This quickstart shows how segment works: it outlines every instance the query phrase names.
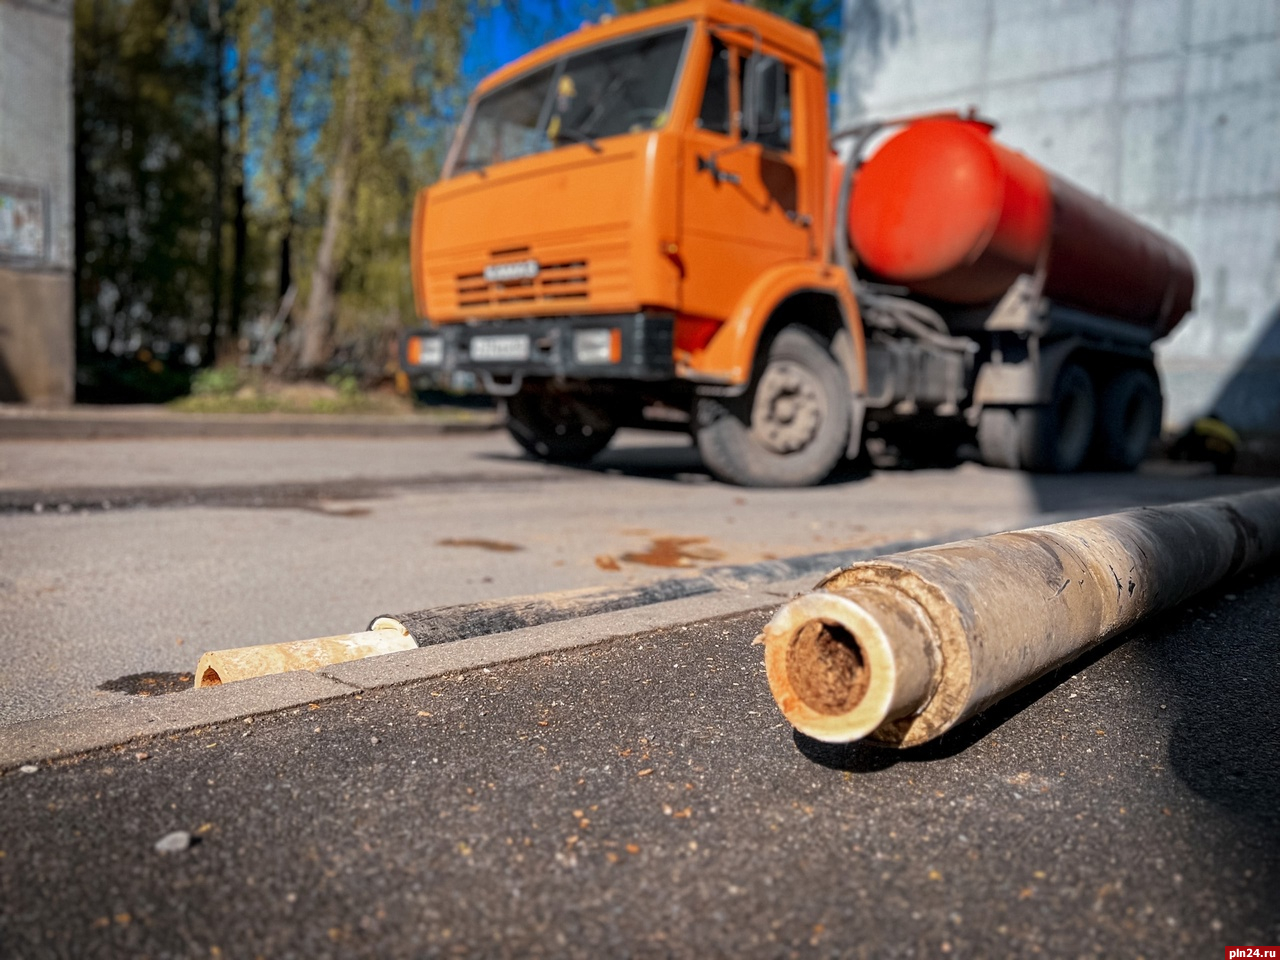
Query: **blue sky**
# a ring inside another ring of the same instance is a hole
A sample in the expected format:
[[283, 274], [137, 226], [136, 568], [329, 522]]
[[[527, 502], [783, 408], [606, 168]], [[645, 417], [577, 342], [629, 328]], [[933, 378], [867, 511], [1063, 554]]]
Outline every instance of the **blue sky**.
[[[478, 16], [474, 29], [465, 42], [463, 61], [463, 84], [468, 90], [487, 74], [540, 45], [576, 29], [586, 20], [598, 20], [602, 15], [614, 13], [612, 0], [505, 0], [497, 0], [493, 6]], [[830, 93], [831, 106], [834, 110], [835, 90]]]
[[[600, 0], [579, 0], [573, 3], [561, 3], [554, 0], [538, 0], [532, 3], [526, 2], [498, 5], [479, 17], [472, 35], [467, 40], [463, 62], [463, 70], [468, 82], [472, 84], [499, 67], [547, 41], [577, 29], [584, 20], [596, 20], [613, 9], [612, 3]], [[519, 11], [513, 16], [512, 7]]]

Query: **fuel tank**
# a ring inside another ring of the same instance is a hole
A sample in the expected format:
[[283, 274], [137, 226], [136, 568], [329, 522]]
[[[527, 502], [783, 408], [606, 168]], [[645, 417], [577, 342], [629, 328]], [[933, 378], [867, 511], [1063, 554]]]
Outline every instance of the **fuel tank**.
[[1067, 306], [1149, 328], [1157, 339], [1169, 333], [1191, 308], [1196, 276], [1190, 257], [1179, 245], [993, 139], [992, 124], [957, 117], [924, 119], [907, 124], [871, 156], [855, 176], [848, 214], [849, 237], [861, 271], [873, 279], [904, 286], [921, 296], [959, 305], [985, 304], [999, 298], [1020, 274], [1046, 269], [1045, 295]]

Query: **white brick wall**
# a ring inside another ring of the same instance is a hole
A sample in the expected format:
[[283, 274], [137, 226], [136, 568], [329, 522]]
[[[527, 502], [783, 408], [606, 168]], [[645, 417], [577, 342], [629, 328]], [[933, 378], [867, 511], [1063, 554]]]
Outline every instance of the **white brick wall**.
[[69, 271], [73, 265], [72, 85], [71, 0], [0, 0], [0, 180], [13, 180], [40, 186], [48, 195], [49, 260], [42, 267]]
[[1001, 123], [1000, 138], [1175, 237], [1191, 251], [1201, 274], [1197, 311], [1160, 349], [1172, 424], [1183, 423], [1215, 402], [1227, 382], [1246, 365], [1250, 391], [1232, 390], [1230, 417], [1242, 428], [1280, 432], [1274, 413], [1280, 408], [1280, 336], [1264, 334], [1280, 322], [1280, 0], [845, 0], [838, 123], [871, 116], [974, 105]]

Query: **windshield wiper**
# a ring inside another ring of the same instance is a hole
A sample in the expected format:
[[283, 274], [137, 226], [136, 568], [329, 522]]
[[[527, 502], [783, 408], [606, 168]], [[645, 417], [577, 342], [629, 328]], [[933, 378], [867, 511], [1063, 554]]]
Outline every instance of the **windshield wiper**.
[[585, 144], [592, 150], [597, 153], [602, 153], [602, 148], [596, 140], [588, 134], [576, 128], [567, 128], [563, 127], [556, 133], [555, 140], [566, 139]]

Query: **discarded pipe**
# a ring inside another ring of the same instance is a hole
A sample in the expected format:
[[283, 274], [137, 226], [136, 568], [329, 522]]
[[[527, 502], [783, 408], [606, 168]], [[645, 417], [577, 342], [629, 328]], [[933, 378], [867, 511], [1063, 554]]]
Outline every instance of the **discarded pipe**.
[[866, 737], [886, 745], [908, 747], [928, 741], [1081, 653], [1228, 577], [1280, 555], [1280, 487], [1246, 494], [1124, 512], [919, 549], [853, 565], [829, 576], [813, 592], [785, 604], [764, 629], [765, 661], [771, 692], [785, 716], [800, 732], [827, 742], [849, 742]]
[[314, 670], [335, 663], [402, 650], [506, 632], [537, 625], [618, 611], [731, 589], [799, 577], [875, 554], [872, 550], [862, 549], [814, 554], [742, 565], [710, 567], [697, 576], [667, 579], [638, 586], [578, 589], [441, 607], [375, 618], [364, 633], [204, 653], [197, 666], [195, 687], [212, 686], [231, 681], [299, 669]]
[[316, 670], [326, 666], [372, 656], [416, 648], [417, 644], [406, 630], [378, 621], [370, 631], [300, 641], [245, 647], [209, 652], [202, 655], [196, 668], [195, 687], [206, 687], [249, 678], [298, 670]]

